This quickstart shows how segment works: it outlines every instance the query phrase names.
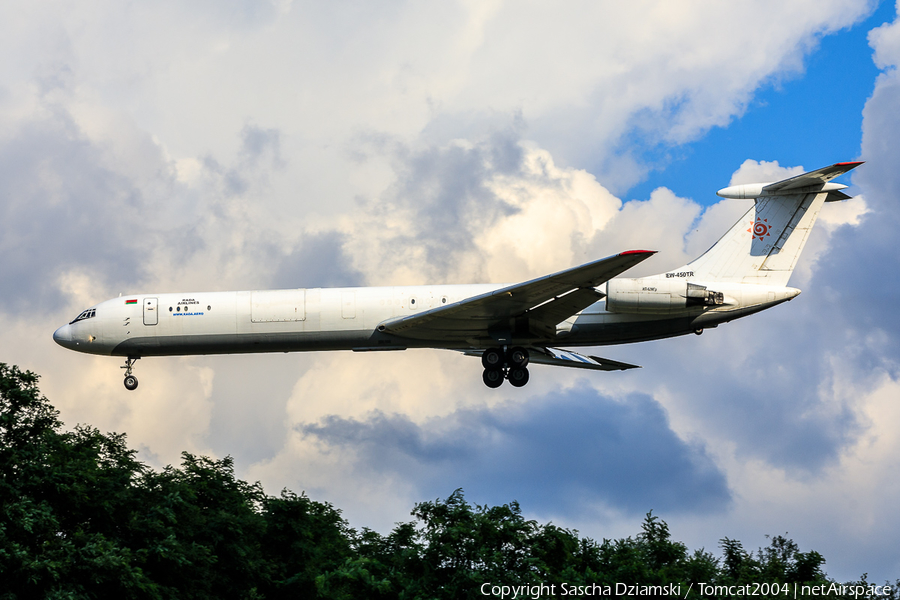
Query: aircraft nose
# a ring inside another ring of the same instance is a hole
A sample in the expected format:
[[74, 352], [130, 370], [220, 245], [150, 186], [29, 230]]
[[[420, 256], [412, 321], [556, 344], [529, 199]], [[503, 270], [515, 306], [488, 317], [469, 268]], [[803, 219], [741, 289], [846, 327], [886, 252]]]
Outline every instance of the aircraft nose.
[[74, 345], [72, 338], [71, 325], [66, 324], [56, 330], [53, 335], [53, 338], [56, 343], [66, 348], [71, 349]]

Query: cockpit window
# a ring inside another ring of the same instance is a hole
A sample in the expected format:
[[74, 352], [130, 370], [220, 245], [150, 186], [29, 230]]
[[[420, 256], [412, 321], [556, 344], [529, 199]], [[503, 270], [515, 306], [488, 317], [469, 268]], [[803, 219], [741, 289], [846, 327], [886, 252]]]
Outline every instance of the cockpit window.
[[82, 313], [77, 316], [74, 320], [69, 323], [70, 325], [80, 321], [94, 317], [96, 313], [96, 309], [92, 308], [83, 311]]

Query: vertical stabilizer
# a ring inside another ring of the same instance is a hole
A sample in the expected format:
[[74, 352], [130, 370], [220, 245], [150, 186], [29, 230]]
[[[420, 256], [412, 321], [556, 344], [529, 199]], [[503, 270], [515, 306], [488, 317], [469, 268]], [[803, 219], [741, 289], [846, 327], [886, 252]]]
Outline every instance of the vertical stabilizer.
[[862, 163], [850, 163], [840, 163], [778, 182], [766, 184], [745, 184], [720, 190], [719, 196], [741, 198], [755, 197], [755, 204], [709, 251], [678, 271], [690, 271], [692, 278], [705, 281], [721, 281], [739, 283], [754, 283], [775, 286], [786, 286], [824, 202], [849, 198], [839, 191], [847, 186], [828, 182], [833, 178], [854, 168]]
[[693, 277], [704, 280], [775, 285], [786, 285], [827, 195], [824, 193], [761, 197], [756, 199], [754, 206], [709, 250], [683, 269], [693, 271]]

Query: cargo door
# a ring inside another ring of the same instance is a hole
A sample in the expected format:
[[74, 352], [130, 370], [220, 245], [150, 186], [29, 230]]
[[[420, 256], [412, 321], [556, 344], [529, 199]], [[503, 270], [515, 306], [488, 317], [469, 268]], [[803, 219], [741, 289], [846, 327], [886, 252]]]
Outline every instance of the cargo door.
[[289, 322], [302, 321], [306, 320], [305, 303], [305, 289], [294, 289], [291, 290], [253, 291], [251, 295], [251, 321], [255, 323], [270, 322]]

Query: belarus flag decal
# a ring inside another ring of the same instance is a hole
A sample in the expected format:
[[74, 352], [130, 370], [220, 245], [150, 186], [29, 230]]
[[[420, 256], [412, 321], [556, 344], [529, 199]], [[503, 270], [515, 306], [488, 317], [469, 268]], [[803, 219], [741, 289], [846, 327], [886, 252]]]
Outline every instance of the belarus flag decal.
[[129, 299], [125, 301], [126, 306], [127, 305], [134, 304], [137, 304], [138, 300], [136, 299]]

